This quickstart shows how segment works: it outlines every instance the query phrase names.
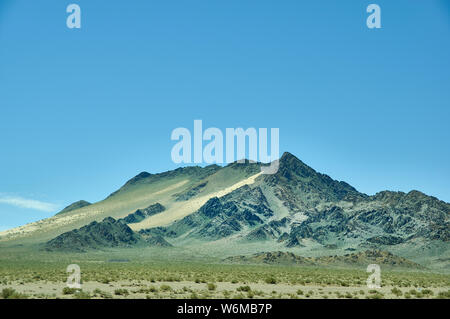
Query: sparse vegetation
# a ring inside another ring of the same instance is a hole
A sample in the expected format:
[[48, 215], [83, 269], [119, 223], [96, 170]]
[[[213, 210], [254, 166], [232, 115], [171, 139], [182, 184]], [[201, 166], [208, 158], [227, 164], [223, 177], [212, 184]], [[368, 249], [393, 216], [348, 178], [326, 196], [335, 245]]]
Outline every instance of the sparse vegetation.
[[450, 299], [450, 290], [446, 291], [442, 291], [438, 293], [437, 298], [440, 299]]
[[115, 295], [124, 296], [125, 296], [129, 295], [129, 291], [126, 289], [120, 288], [122, 289], [115, 289], [114, 292]]
[[275, 284], [277, 283], [277, 279], [276, 281], [275, 277], [271, 276], [269, 278], [268, 276], [265, 280], [266, 283], [271, 284]]
[[3, 290], [2, 288], [1, 297], [4, 299], [27, 299], [28, 297], [29, 296], [18, 292], [11, 288], [4, 288]]
[[164, 292], [169, 291], [173, 290], [172, 289], [169, 285], [161, 285], [160, 288], [160, 290]]
[[80, 290], [74, 293], [74, 298], [77, 299], [90, 299], [91, 297], [91, 295], [89, 293], [82, 290]]
[[[69, 262], [64, 261], [65, 255], [53, 255], [50, 260], [43, 262], [36, 258], [26, 262], [11, 261], [2, 256], [0, 260], [0, 290], [7, 289], [0, 296], [10, 298], [98, 298], [107, 299], [115, 297], [126, 298], [259, 298], [343, 298], [449, 298], [450, 275], [426, 272], [400, 272], [387, 270], [383, 272], [383, 288], [375, 290], [365, 288], [367, 276], [365, 269], [321, 268], [275, 265], [239, 265], [161, 262], [154, 261], [113, 263], [105, 262], [92, 262], [92, 260], [101, 260], [102, 254], [94, 255], [88, 254], [77, 256], [82, 271], [83, 291], [64, 287], [67, 277], [66, 268]], [[20, 293], [30, 283], [39, 283], [33, 292]], [[132, 260], [127, 256], [115, 256], [108, 254], [105, 258], [127, 259]], [[15, 293], [11, 293], [9, 289], [13, 289]]]
[[399, 297], [403, 294], [401, 290], [395, 287], [391, 289], [391, 291], [395, 296]]
[[67, 287], [64, 287], [62, 291], [63, 295], [71, 295], [76, 293], [79, 289]]

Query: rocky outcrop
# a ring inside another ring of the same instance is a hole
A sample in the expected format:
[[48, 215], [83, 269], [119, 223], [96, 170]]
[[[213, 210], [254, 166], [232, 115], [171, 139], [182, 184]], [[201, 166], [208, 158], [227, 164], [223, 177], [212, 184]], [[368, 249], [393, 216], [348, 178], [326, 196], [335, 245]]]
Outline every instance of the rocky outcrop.
[[159, 203], [158, 203], [151, 205], [144, 209], [139, 209], [134, 212], [134, 213], [130, 214], [124, 218], [120, 219], [120, 221], [122, 221], [128, 224], [140, 222], [146, 218], [162, 212], [165, 210], [165, 207]]
[[98, 249], [112, 247], [129, 247], [137, 244], [143, 241], [141, 237], [130, 229], [127, 225], [122, 222], [118, 221], [111, 217], [109, 217], [100, 222], [95, 221], [83, 227], [64, 233], [49, 241], [45, 245], [45, 249], [49, 251], [73, 251], [84, 252], [91, 249]]

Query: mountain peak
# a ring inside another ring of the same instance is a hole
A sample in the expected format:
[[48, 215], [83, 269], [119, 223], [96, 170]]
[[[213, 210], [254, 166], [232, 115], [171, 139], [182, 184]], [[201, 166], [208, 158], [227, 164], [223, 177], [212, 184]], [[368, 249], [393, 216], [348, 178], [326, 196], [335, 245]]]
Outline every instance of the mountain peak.
[[150, 177], [152, 174], [149, 173], [145, 171], [143, 171], [128, 181], [127, 184], [133, 184], [143, 179]]
[[314, 169], [307, 165], [298, 158], [292, 154], [288, 152], [284, 152], [280, 160], [280, 169], [279, 173], [284, 176], [289, 175], [293, 172], [304, 177], [309, 177], [318, 174]]
[[80, 208], [91, 205], [92, 204], [84, 200], [80, 200], [78, 201], [73, 203], [69, 205], [55, 215], [63, 214]]
[[287, 152], [284, 152], [281, 157], [280, 160], [281, 161], [285, 160], [296, 159], [298, 160], [298, 158], [291, 153]]
[[284, 187], [295, 195], [291, 199], [297, 196], [299, 201], [304, 205], [308, 203], [314, 205], [323, 200], [333, 201], [342, 199], [349, 195], [355, 195], [360, 196], [364, 195], [360, 193], [350, 185], [344, 182], [334, 180], [326, 174], [319, 173], [289, 152], [285, 152], [280, 159], [279, 168], [278, 172], [273, 175], [268, 175], [266, 179], [269, 183]]

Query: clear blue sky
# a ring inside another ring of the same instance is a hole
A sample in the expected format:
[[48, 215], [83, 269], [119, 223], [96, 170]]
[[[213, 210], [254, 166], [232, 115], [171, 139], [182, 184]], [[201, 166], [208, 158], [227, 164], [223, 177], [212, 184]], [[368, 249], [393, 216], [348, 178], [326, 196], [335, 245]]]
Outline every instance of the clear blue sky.
[[[385, 189], [407, 191], [415, 188], [450, 203], [450, 3], [444, 0], [412, 1], [403, 0], [391, 1], [204, 0], [186, 1], [114, 1], [96, 0], [48, 1], [0, 0], [0, 230], [53, 215], [57, 210], [79, 199], [98, 201], [117, 189], [127, 180], [141, 171], [158, 172], [176, 168], [169, 155], [174, 142], [170, 140], [170, 132], [178, 126], [192, 128], [194, 119], [202, 119], [205, 127], [279, 127], [281, 151], [289, 151], [317, 170], [337, 179], [346, 181], [369, 195]], [[371, 3], [378, 3], [382, 10], [382, 29], [372, 31], [366, 27], [366, 6]], [[82, 30], [71, 30], [66, 27], [66, 5], [78, 3], [82, 10]]]

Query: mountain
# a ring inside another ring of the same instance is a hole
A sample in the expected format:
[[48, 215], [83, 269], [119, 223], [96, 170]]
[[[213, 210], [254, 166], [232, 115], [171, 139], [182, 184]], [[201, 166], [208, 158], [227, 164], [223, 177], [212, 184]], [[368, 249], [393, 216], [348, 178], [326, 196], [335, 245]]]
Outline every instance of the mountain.
[[57, 215], [62, 214], [75, 210], [91, 205], [92, 204], [88, 202], [83, 200], [82, 200], [75, 202], [64, 208], [64, 209], [57, 213]]
[[[306, 258], [318, 258], [330, 256], [344, 256], [350, 253], [358, 254], [368, 251], [381, 250], [427, 266], [449, 268], [450, 204], [415, 190], [408, 193], [385, 191], [369, 196], [358, 191], [346, 182], [335, 180], [324, 174], [317, 172], [290, 153], [284, 153], [280, 159], [278, 173], [271, 175], [261, 174], [261, 165], [250, 161], [232, 163], [223, 167], [212, 165], [204, 167], [191, 166], [157, 174], [143, 172], [129, 180], [119, 189], [102, 201], [86, 206], [73, 209], [44, 220], [0, 233], [0, 245], [13, 245], [44, 244], [64, 249], [63, 242], [82, 241], [81, 248], [111, 247], [104, 238], [96, 238], [93, 243], [86, 244], [87, 240], [82, 230], [87, 225], [102, 227], [104, 234], [119, 234], [123, 231], [140, 243], [165, 247], [173, 246], [188, 248], [210, 256], [230, 257], [282, 251]], [[135, 245], [131, 242], [115, 240], [118, 247]], [[108, 217], [113, 218], [116, 222], [101, 223]], [[127, 224], [128, 231], [115, 223]]]
[[[290, 154], [284, 154], [280, 161], [280, 168], [277, 174], [265, 176], [251, 186], [247, 185], [219, 198], [213, 197], [194, 213], [163, 228], [154, 228], [150, 231], [175, 238], [183, 236], [210, 241], [236, 235], [235, 240], [262, 241], [276, 241], [286, 247], [303, 247], [308, 240], [326, 247], [344, 248], [375, 248], [379, 246], [391, 246], [418, 241], [431, 241], [435, 240], [445, 243], [449, 242], [449, 219], [450, 205], [414, 190], [407, 194], [399, 192], [382, 192], [370, 197], [361, 193], [346, 183], [333, 180], [326, 175], [318, 173]], [[286, 214], [279, 214], [282, 209], [286, 210]]]

